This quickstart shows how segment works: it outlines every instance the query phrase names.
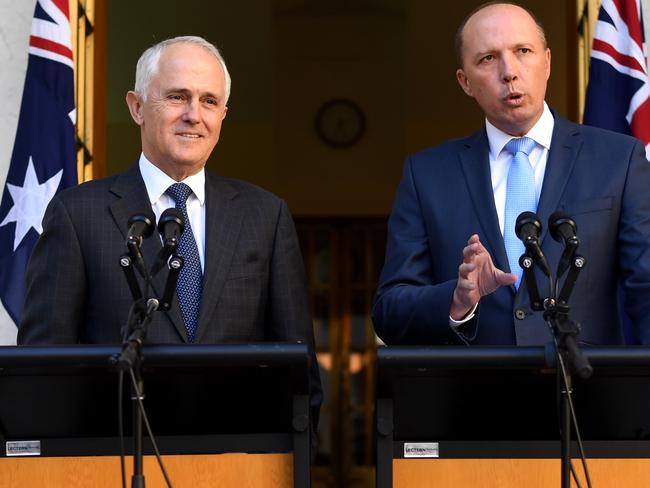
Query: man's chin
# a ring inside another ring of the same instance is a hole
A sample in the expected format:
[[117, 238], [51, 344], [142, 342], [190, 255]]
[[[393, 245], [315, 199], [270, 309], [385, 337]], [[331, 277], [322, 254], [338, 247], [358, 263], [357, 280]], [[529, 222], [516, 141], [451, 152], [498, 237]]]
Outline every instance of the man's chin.
[[201, 167], [205, 165], [206, 160], [203, 155], [191, 154], [177, 154], [173, 159], [174, 165], [180, 168], [184, 168]]
[[492, 122], [493, 125], [503, 131], [513, 136], [519, 137], [524, 135], [529, 131], [539, 118], [531, 115], [529, 111], [519, 110], [513, 110], [508, 113], [508, 116], [497, 122]]

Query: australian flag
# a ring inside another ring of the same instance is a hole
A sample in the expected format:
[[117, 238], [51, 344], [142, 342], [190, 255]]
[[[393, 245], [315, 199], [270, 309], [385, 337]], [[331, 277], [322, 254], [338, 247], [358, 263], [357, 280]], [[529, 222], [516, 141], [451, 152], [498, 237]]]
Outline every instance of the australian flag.
[[596, 126], [631, 135], [643, 141], [646, 147], [646, 155], [650, 155], [650, 86], [644, 48], [644, 36], [640, 0], [604, 0], [600, 9], [592, 49], [588, 86], [583, 120], [585, 124]]
[[[646, 148], [646, 157], [650, 157], [650, 87], [644, 45], [644, 32], [640, 0], [603, 0], [599, 13], [593, 42], [583, 123], [604, 128], [634, 136], [642, 141]], [[632, 344], [631, 322], [624, 312], [621, 312], [627, 342]], [[619, 290], [620, 300], [624, 300], [623, 292]]]
[[7, 177], [0, 205], [0, 300], [15, 324], [19, 325], [25, 290], [25, 269], [33, 247], [42, 230], [42, 220], [47, 204], [56, 192], [77, 183], [76, 162], [74, 87], [72, 42], [68, 0], [38, 0], [31, 29], [27, 71], [15, 141]]

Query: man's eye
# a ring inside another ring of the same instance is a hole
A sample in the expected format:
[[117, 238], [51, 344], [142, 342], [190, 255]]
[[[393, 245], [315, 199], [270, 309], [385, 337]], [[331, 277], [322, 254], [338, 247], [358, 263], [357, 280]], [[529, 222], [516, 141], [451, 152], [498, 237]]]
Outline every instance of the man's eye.
[[179, 94], [173, 94], [168, 97], [170, 100], [177, 101], [181, 101], [183, 100], [183, 96]]
[[532, 51], [531, 50], [530, 48], [520, 48], [520, 52], [526, 54], [524, 53], [528, 53]]
[[480, 59], [481, 64], [482, 63], [490, 61], [494, 59], [494, 56], [492, 55], [486, 55]]

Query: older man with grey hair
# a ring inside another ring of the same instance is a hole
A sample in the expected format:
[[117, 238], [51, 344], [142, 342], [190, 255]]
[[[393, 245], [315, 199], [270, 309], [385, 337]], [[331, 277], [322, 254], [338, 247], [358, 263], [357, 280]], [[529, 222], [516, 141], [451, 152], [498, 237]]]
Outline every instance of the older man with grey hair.
[[[153, 212], [157, 221], [165, 210], [175, 206], [186, 222], [177, 252], [186, 260], [178, 278], [177, 294], [169, 311], [153, 313], [146, 340], [152, 343], [205, 343], [283, 341], [302, 341], [310, 347], [312, 363], [312, 398], [316, 413], [321, 397], [305, 273], [295, 229], [286, 204], [276, 196], [251, 184], [215, 176], [204, 168], [218, 141], [230, 91], [230, 76], [218, 49], [202, 38], [187, 36], [166, 40], [146, 50], [137, 63], [135, 90], [127, 92], [126, 101], [133, 119], [140, 128], [142, 149], [138, 162], [127, 172], [74, 187], [54, 196], [45, 214], [42, 234], [34, 250], [28, 267], [26, 303], [18, 334], [18, 344], [113, 344], [122, 342], [121, 331], [133, 300], [118, 261], [124, 252], [129, 218], [135, 214]], [[162, 247], [161, 238], [144, 239], [141, 250], [145, 262], [154, 263]], [[153, 288], [161, 294], [168, 273], [161, 273], [153, 279]]]

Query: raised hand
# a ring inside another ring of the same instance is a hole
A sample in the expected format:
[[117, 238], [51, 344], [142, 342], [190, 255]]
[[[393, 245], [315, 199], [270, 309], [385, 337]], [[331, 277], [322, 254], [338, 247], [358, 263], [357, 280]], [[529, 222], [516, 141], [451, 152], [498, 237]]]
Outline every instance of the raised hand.
[[481, 243], [478, 235], [474, 234], [470, 238], [467, 245], [463, 250], [463, 262], [459, 265], [458, 280], [454, 291], [450, 314], [451, 318], [455, 320], [462, 320], [467, 314], [479, 301], [482, 297], [494, 292], [497, 288], [514, 284], [518, 280], [514, 274], [505, 272], [494, 266], [491, 256]]

